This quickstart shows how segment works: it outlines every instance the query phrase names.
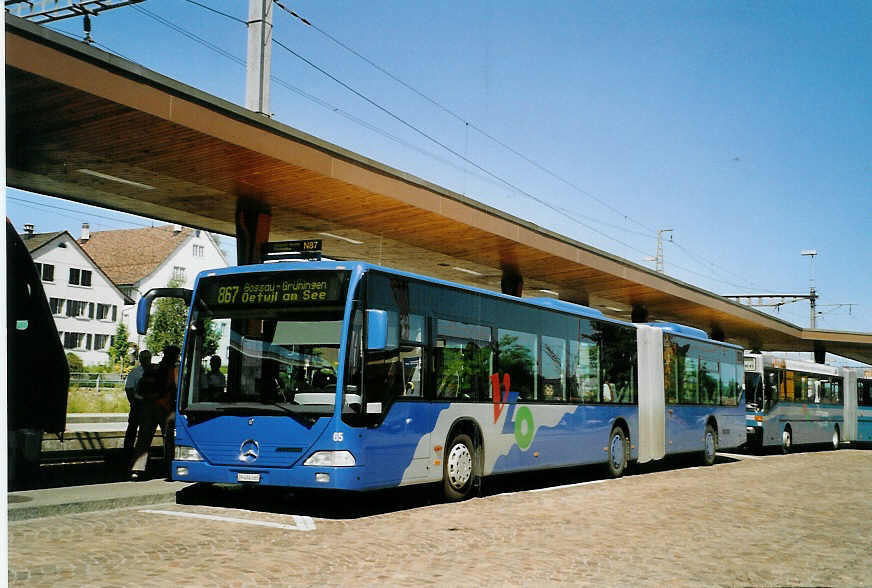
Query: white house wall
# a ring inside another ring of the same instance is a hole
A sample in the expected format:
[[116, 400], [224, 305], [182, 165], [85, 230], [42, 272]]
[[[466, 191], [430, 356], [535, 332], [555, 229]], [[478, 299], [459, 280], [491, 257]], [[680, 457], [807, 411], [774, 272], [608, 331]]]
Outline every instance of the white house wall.
[[[135, 284], [135, 290], [129, 294], [136, 303], [142, 295], [151, 289], [166, 287], [174, 276], [174, 267], [184, 268], [184, 280], [181, 286], [192, 290], [197, 275], [200, 271], [227, 267], [228, 264], [216, 241], [205, 231], [196, 231], [187, 238], [164, 261], [156, 270]], [[144, 347], [144, 336], [139, 336], [136, 331], [136, 304], [126, 310], [124, 318], [131, 336], [131, 340], [137, 343], [140, 348]], [[194, 245], [202, 247], [203, 256], [194, 256]], [[224, 325], [223, 330], [223, 337], [229, 337], [229, 329]], [[220, 348], [227, 349], [225, 340]], [[151, 350], [156, 353], [161, 350]]]
[[[101, 272], [68, 234], [63, 234], [33, 252], [34, 263], [54, 265], [54, 281], [43, 281], [43, 287], [49, 300], [56, 298], [64, 301], [59, 313], [54, 314], [55, 323], [63, 341], [65, 333], [81, 333], [85, 335], [81, 347], [65, 349], [75, 353], [88, 365], [103, 364], [109, 360], [108, 349], [125, 306], [123, 295], [105, 275]], [[86, 311], [85, 316], [75, 317], [66, 316], [69, 300], [86, 302], [94, 305], [94, 318]], [[69, 285], [70, 268], [91, 271], [91, 286]], [[97, 320], [97, 304], [108, 305], [108, 315], [106, 319]], [[98, 335], [104, 335], [106, 342], [103, 349], [93, 349]], [[112, 307], [116, 307], [115, 320], [113, 321]], [[87, 348], [88, 338], [90, 334], [91, 349]]]

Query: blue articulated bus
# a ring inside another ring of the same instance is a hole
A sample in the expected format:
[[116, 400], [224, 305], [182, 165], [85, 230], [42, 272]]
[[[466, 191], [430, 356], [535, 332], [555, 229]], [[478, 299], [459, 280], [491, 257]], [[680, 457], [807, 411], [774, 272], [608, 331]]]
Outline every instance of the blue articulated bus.
[[[468, 497], [484, 476], [605, 462], [612, 476], [622, 475], [629, 461], [645, 462], [674, 453], [697, 453], [710, 465], [719, 446], [736, 447], [745, 442], [741, 348], [709, 340], [702, 331], [670, 323], [634, 324], [611, 319], [593, 309], [553, 299], [518, 298], [361, 263], [321, 261], [270, 263], [201, 272], [192, 291], [152, 290], [140, 301], [138, 329], [144, 333], [152, 299], [165, 295], [185, 296], [191, 305], [181, 364], [172, 477], [176, 480], [352, 490], [365, 490], [424, 483], [441, 483], [448, 500]], [[229, 320], [231, 333], [224, 348], [208, 349], [207, 324], [213, 320]], [[224, 365], [217, 389], [207, 372], [215, 354]]]

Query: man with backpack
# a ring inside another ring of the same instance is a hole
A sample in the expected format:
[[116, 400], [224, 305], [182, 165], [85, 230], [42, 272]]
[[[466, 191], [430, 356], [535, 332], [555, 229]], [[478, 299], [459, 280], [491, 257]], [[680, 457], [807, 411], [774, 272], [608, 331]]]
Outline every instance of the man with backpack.
[[167, 461], [172, 460], [172, 431], [170, 431], [172, 419], [178, 374], [176, 364], [180, 351], [178, 347], [171, 345], [164, 347], [160, 363], [145, 369], [137, 387], [137, 392], [142, 398], [141, 424], [134, 451], [135, 458], [133, 462], [131, 478], [135, 480], [144, 480], [149, 451], [156, 429], [160, 426], [164, 442], [164, 450]]

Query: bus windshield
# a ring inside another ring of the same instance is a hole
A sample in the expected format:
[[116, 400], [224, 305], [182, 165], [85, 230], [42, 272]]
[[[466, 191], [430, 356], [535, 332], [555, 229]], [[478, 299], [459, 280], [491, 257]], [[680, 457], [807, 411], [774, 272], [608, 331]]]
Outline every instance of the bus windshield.
[[[196, 293], [185, 353], [180, 412], [194, 417], [207, 418], [224, 414], [242, 415], [259, 414], [328, 416], [333, 414], [336, 396], [339, 349], [342, 338], [344, 302], [348, 272], [275, 272], [264, 274], [231, 275], [202, 279]], [[359, 398], [348, 397], [345, 405], [359, 404]]]
[[753, 372], [745, 372], [746, 403], [749, 410], [756, 410], [763, 407], [763, 390], [761, 373]]

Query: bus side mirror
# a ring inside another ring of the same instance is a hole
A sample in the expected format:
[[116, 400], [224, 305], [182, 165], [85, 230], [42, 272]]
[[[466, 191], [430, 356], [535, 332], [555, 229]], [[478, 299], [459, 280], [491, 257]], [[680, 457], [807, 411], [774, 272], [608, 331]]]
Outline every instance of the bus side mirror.
[[386, 311], [375, 309], [369, 309], [366, 311], [367, 319], [367, 350], [373, 351], [384, 350], [387, 346], [388, 315]]
[[141, 335], [146, 334], [150, 317], [150, 311], [153, 300], [160, 297], [180, 298], [185, 301], [186, 306], [190, 306], [193, 292], [189, 289], [181, 288], [154, 288], [145, 293], [140, 299], [137, 306], [137, 332]]

